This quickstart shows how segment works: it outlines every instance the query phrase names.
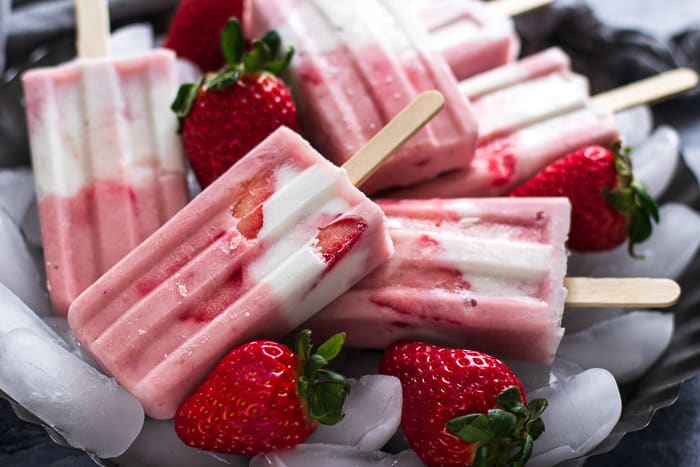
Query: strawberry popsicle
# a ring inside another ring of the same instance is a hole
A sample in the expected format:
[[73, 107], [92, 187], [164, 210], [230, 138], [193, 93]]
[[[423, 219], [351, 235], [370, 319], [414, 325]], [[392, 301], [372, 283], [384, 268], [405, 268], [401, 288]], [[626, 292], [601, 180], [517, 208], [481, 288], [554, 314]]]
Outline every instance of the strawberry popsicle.
[[69, 312], [69, 322], [81, 343], [115, 378], [142, 402], [147, 413], [154, 418], [171, 418], [182, 401], [226, 352], [236, 345], [258, 338], [282, 337], [390, 257], [393, 251], [382, 211], [349, 182], [344, 170], [327, 161], [299, 136], [285, 127], [276, 131], [205, 190], [171, 220], [101, 278], [75, 301]]
[[555, 47], [517, 62], [481, 74], [460, 83], [460, 89], [472, 102], [479, 126], [479, 140], [475, 155], [468, 169], [452, 171], [408, 188], [392, 191], [389, 196], [395, 198], [413, 198], [498, 196], [510, 191], [553, 161], [581, 147], [594, 144], [607, 145], [621, 138], [612, 113], [596, 111], [591, 107], [586, 79], [570, 72], [568, 56]]
[[412, 6], [416, 9], [418, 16], [430, 35], [431, 44], [443, 57], [459, 81], [488, 70], [514, 61], [520, 52], [520, 43], [511, 19], [480, 1], [468, 0], [411, 0]]
[[477, 135], [476, 123], [467, 100], [460, 93], [454, 76], [436, 51], [430, 48], [429, 37], [412, 10], [399, 0], [362, 0], [358, 2], [343, 2], [335, 0], [250, 0], [247, 5], [246, 31], [255, 36], [274, 28], [298, 50], [289, 70], [302, 128], [314, 146], [336, 164], [342, 164], [364, 144], [390, 119], [421, 91], [435, 88], [443, 94], [447, 103], [445, 110], [384, 164], [381, 169], [362, 186], [363, 192], [372, 193], [385, 188], [410, 185], [456, 168], [466, 169], [474, 152]]
[[390, 260], [305, 323], [315, 334], [330, 335], [341, 330], [347, 332], [346, 345], [363, 348], [384, 348], [400, 339], [413, 339], [480, 350], [499, 357], [548, 363], [553, 358], [563, 333], [561, 322], [566, 294], [564, 286], [567, 258], [565, 243], [569, 232], [570, 204], [567, 198], [477, 198], [475, 199], [380, 201], [397, 252]]
[[56, 67], [31, 70], [22, 77], [36, 186], [49, 292], [55, 313], [65, 315], [74, 298], [185, 205], [187, 201], [184, 160], [177, 132], [177, 120], [168, 107], [178, 88], [175, 54], [170, 51], [155, 50], [137, 56], [81, 58], [77, 61]]

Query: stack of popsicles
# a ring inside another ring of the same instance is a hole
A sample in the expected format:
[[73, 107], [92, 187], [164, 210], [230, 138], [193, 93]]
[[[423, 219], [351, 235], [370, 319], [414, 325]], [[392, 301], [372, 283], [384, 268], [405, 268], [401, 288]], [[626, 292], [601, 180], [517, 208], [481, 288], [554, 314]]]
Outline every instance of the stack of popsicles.
[[[106, 50], [83, 40], [82, 58], [74, 64], [26, 73], [24, 81], [50, 291], [56, 312], [66, 314], [79, 340], [99, 363], [142, 402], [149, 416], [171, 418], [178, 405], [229, 349], [254, 338], [279, 338], [305, 322], [320, 333], [347, 332], [350, 345], [382, 348], [398, 338], [409, 337], [478, 348], [501, 356], [538, 361], [551, 361], [563, 332], [560, 324], [565, 302], [566, 247], [570, 209], [567, 199], [473, 199], [372, 202], [350, 182], [360, 183], [366, 194], [391, 189], [400, 197], [475, 197], [501, 194], [527, 179], [545, 164], [582, 145], [611, 142], [619, 137], [611, 114], [592, 109], [585, 79], [570, 72], [568, 58], [556, 48], [514, 63], [518, 45], [510, 22], [464, 0], [449, 3], [453, 10], [414, 0], [410, 9], [400, 0], [249, 0], [245, 29], [254, 36], [276, 28], [298, 51], [291, 68], [291, 79], [305, 135], [332, 162], [346, 165], [347, 171], [327, 161], [297, 134], [281, 127], [185, 207], [184, 165], [169, 104], [175, 95], [174, 56], [162, 50], [123, 59], [106, 58]], [[434, 94], [424, 94], [407, 114], [391, 119], [421, 92], [436, 89], [446, 96], [446, 109], [418, 132], [438, 108]], [[382, 156], [358, 175], [353, 154]], [[106, 23], [99, 15], [80, 21], [84, 32]], [[416, 131], [416, 135], [370, 176], [376, 164]], [[84, 8], [96, 8], [97, 0], [80, 0]], [[370, 138], [392, 121], [376, 140]]]

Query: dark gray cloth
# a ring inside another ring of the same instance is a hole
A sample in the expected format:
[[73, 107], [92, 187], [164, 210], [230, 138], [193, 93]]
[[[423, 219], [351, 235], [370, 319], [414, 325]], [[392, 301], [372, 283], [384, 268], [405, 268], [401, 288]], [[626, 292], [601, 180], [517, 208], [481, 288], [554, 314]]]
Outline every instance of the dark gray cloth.
[[[7, 35], [7, 63], [11, 66], [23, 60], [36, 48], [51, 41], [72, 37], [75, 23], [74, 16], [73, 0], [30, 0], [20, 1], [14, 0], [9, 27], [0, 30], [0, 35]], [[150, 17], [162, 17], [177, 4], [178, 0], [109, 0], [110, 14], [113, 25], [117, 25]], [[8, 2], [11, 0], [0, 0], [0, 2]]]

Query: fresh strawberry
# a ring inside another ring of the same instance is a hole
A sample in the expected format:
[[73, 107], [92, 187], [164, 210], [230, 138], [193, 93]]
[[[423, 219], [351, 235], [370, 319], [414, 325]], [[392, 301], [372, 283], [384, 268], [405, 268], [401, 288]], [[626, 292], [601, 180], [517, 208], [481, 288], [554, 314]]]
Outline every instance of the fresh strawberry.
[[342, 376], [323, 368], [329, 361], [337, 356], [344, 342], [344, 334], [335, 335], [319, 347], [316, 354], [311, 354], [310, 331], [305, 330], [297, 337], [294, 354], [287, 346], [271, 341], [255, 341], [234, 349], [217, 366], [200, 386], [178, 409], [175, 419], [175, 430], [184, 443], [195, 448], [232, 454], [251, 455], [278, 449], [288, 448], [305, 441], [319, 424], [335, 424], [343, 418], [342, 406], [350, 387]]
[[429, 466], [523, 466], [530, 456], [534, 440], [545, 430], [540, 416], [548, 404], [542, 398], [524, 405], [525, 392], [520, 381], [505, 364], [492, 357], [475, 351], [443, 348], [419, 342], [399, 342], [386, 349], [380, 367], [382, 373], [398, 377], [402, 384], [403, 402], [401, 426], [409, 442], [420, 458]]
[[657, 205], [642, 183], [633, 177], [630, 161], [626, 151], [618, 144], [611, 149], [598, 146], [592, 146], [581, 149], [549, 165], [524, 184], [512, 192], [511, 196], [567, 196], [572, 203], [572, 214], [569, 246], [576, 251], [599, 251], [611, 249], [623, 243], [629, 237], [629, 254], [635, 257], [634, 246], [650, 237], [652, 230], [652, 219], [658, 223], [659, 218]]
[[182, 86], [172, 106], [173, 110], [181, 120], [181, 128], [185, 149], [198, 180], [203, 187], [210, 184], [250, 150], [278, 128], [284, 125], [296, 130], [298, 127], [296, 109], [289, 90], [277, 75], [285, 69], [294, 54], [291, 47], [283, 59], [274, 61], [281, 45], [281, 39], [276, 32], [270, 31], [260, 40], [255, 42], [251, 53], [245, 54], [245, 44], [239, 22], [233, 18], [226, 25], [222, 33], [221, 45], [228, 66], [218, 73], [209, 75], [198, 83], [190, 83]]
[[316, 239], [317, 247], [330, 267], [339, 261], [352, 247], [360, 238], [368, 227], [367, 223], [364, 219], [354, 216], [342, 217], [319, 229]]
[[220, 32], [230, 17], [242, 18], [244, 0], [182, 0], [173, 17], [163, 46], [174, 50], [178, 56], [186, 58], [197, 64], [204, 71], [213, 71], [219, 69], [224, 63], [224, 59], [220, 52], [219, 46], [220, 40]]

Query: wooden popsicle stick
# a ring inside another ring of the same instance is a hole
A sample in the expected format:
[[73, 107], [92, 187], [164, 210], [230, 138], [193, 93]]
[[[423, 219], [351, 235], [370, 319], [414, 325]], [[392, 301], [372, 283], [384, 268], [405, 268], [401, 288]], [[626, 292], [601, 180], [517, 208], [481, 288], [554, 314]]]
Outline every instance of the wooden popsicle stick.
[[646, 308], [667, 308], [673, 306], [679, 299], [681, 292], [680, 286], [674, 281], [670, 279], [636, 278], [602, 278], [568, 277], [565, 280], [565, 285], [568, 290], [568, 294], [566, 302], [566, 307], [597, 307]]
[[547, 5], [553, 2], [553, 0], [498, 0], [488, 3], [488, 8], [498, 14], [508, 17], [513, 17], [527, 12]]
[[382, 129], [363, 147], [349, 160], [343, 165], [351, 182], [356, 186], [360, 185], [376, 171], [383, 162], [439, 112], [444, 106], [444, 97], [437, 91], [427, 91], [418, 96]]
[[109, 13], [107, 0], [75, 0], [77, 35], [77, 44], [78, 54], [80, 58], [95, 58], [104, 57], [109, 55], [109, 35], [110, 31], [109, 20]]
[[653, 103], [695, 88], [699, 82], [698, 74], [694, 70], [686, 68], [678, 68], [652, 77], [629, 84], [613, 90], [596, 95], [591, 100], [592, 107], [601, 112], [617, 112], [640, 105]]

